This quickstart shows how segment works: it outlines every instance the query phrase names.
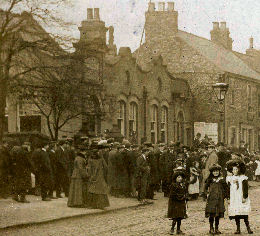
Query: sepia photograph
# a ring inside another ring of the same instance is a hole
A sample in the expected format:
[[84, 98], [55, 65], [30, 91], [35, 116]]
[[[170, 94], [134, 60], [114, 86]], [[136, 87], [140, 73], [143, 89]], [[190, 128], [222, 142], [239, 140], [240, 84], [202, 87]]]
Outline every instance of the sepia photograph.
[[146, 236], [181, 235], [193, 236], [212, 235], [260, 235], [260, 137], [260, 0], [0, 0], [0, 236]]

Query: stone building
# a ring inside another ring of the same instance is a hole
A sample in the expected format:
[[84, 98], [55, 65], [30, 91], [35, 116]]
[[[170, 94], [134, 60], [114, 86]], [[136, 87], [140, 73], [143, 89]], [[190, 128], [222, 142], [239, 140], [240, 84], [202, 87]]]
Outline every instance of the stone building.
[[[195, 99], [194, 107], [194, 122], [200, 122], [219, 123], [219, 140], [223, 140], [225, 136], [226, 143], [235, 146], [239, 146], [241, 140], [249, 144], [250, 150], [257, 150], [260, 146], [260, 113], [259, 115], [260, 103], [259, 89], [260, 83], [260, 64], [259, 56], [260, 51], [254, 49], [253, 43], [253, 39], [250, 39], [250, 47], [245, 54], [239, 53], [232, 50], [232, 39], [228, 28], [226, 22], [214, 22], [210, 40], [183, 31], [178, 29], [178, 13], [174, 8], [174, 2], [169, 2], [167, 7], [163, 2], [158, 3], [158, 8], [155, 3], [151, 2], [146, 13], [145, 34], [145, 42], [135, 53], [141, 68], [145, 70], [152, 67], [153, 58], [161, 56], [163, 65], [166, 65], [167, 69], [173, 76], [185, 79], [189, 84], [193, 95]], [[225, 126], [221, 125], [218, 109], [218, 103], [213, 94], [212, 85], [218, 82], [224, 82], [229, 84], [229, 88], [225, 102]]]
[[[80, 38], [78, 42], [73, 44], [76, 51], [69, 56], [76, 58], [82, 69], [82, 77], [89, 81], [89, 90], [93, 90], [93, 94], [92, 98], [95, 109], [99, 112], [82, 116], [72, 120], [60, 130], [60, 136], [72, 136], [80, 131], [84, 135], [89, 135], [94, 136], [103, 134], [104, 130], [111, 129], [115, 126], [119, 128], [124, 137], [135, 143], [140, 143], [143, 141], [150, 141], [154, 143], [162, 142], [166, 143], [179, 141], [184, 144], [191, 145], [193, 139], [192, 104], [193, 101], [190, 89], [187, 81], [171, 74], [162, 59], [160, 55], [156, 56], [149, 62], [152, 66], [148, 68], [142, 68], [139, 62], [128, 47], [122, 47], [118, 51], [114, 42], [114, 30], [112, 26], [106, 27], [105, 23], [100, 18], [98, 8], [93, 9], [89, 8], [87, 11], [87, 19], [82, 22], [79, 28], [80, 34]], [[48, 130], [45, 124], [44, 118], [34, 109], [32, 104], [23, 104], [15, 101], [8, 108], [9, 131], [22, 131], [37, 130], [42, 132], [48, 134]], [[36, 119], [33, 123], [35, 127], [32, 127], [32, 123], [23, 121], [27, 118]], [[95, 89], [102, 87], [102, 91], [95, 93]], [[110, 38], [107, 40], [107, 33]]]
[[[79, 27], [81, 37], [78, 43], [74, 44], [76, 49], [75, 54], [81, 56], [85, 62], [85, 66], [100, 71], [96, 78], [97, 82], [101, 78], [104, 88], [104, 97], [98, 97], [97, 100], [102, 110], [106, 113], [104, 119], [95, 119], [93, 129], [96, 134], [101, 133], [106, 129], [111, 129], [115, 124], [121, 130], [121, 134], [133, 142], [140, 142], [146, 140], [154, 143], [163, 142], [167, 143], [178, 140], [185, 144], [191, 145], [192, 139], [192, 99], [189, 87], [186, 81], [170, 74], [165, 65], [162, 64], [162, 59], [160, 56], [152, 58], [152, 67], [148, 69], [141, 68], [128, 47], [123, 47], [119, 49], [117, 54], [116, 44], [114, 46], [114, 30], [112, 26], [107, 28], [104, 22], [100, 20], [99, 13], [99, 9], [88, 9], [87, 20], [83, 21], [81, 27]], [[106, 32], [110, 35], [107, 43]]]

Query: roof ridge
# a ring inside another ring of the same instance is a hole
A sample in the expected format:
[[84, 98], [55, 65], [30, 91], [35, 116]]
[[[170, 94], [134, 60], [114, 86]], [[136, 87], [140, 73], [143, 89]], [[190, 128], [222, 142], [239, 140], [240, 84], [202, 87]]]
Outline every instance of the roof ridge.
[[[249, 73], [254, 73], [254, 75], [250, 75], [254, 78], [258, 77], [258, 75], [260, 80], [260, 73], [256, 71], [256, 70], [252, 68], [243, 60], [237, 55], [236, 54], [236, 53], [240, 53], [226, 48], [221, 45], [217, 44], [214, 42], [208, 39], [185, 31], [180, 30], [177, 32], [180, 32], [179, 37], [182, 40], [190, 46], [195, 50], [199, 52], [201, 56], [206, 57], [207, 60], [211, 61], [215, 66], [222, 70], [229, 72], [231, 72], [226, 69], [228, 68], [223, 69], [223, 65], [219, 65], [213, 60], [213, 61], [209, 58], [207, 56], [209, 55], [204, 55], [204, 53], [200, 51], [203, 49], [198, 47], [200, 46], [187, 42], [188, 40], [182, 37], [181, 36], [182, 33], [198, 39], [203, 40], [208, 43], [210, 44], [205, 46], [215, 45], [214, 46], [217, 51], [218, 48], [229, 55], [231, 55], [231, 54], [235, 57], [238, 62], [242, 63], [244, 67], [248, 70]], [[251, 77], [249, 76], [247, 75], [247, 77]], [[245, 73], [244, 76], [246, 76]], [[245, 55], [247, 54], [242, 54]]]

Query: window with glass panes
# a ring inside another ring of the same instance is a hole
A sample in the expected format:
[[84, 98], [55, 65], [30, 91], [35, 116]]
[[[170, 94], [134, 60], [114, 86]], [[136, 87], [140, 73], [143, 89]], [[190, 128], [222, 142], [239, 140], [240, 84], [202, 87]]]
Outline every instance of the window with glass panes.
[[121, 134], [125, 136], [126, 130], [126, 103], [123, 101], [119, 101], [119, 106], [118, 117], [117, 122], [118, 120], [118, 128], [120, 129], [121, 133]]
[[137, 128], [138, 122], [137, 124], [138, 118], [138, 107], [136, 103], [135, 102], [131, 102], [130, 104], [129, 117], [129, 134], [130, 136], [133, 132], [133, 131], [137, 133]]
[[165, 105], [164, 107], [163, 105], [161, 115], [162, 115], [161, 120], [161, 142], [163, 143], [167, 143], [167, 133], [168, 117], [168, 109]]
[[154, 145], [157, 142], [158, 138], [158, 107], [156, 105], [152, 105], [151, 114], [151, 141]]

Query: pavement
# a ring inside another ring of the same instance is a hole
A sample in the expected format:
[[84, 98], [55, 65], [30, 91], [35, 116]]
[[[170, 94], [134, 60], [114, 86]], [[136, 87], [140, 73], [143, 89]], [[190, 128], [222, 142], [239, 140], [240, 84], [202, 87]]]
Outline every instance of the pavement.
[[73, 208], [67, 207], [67, 202], [68, 198], [61, 198], [46, 202], [41, 200], [40, 196], [29, 195], [25, 198], [31, 202], [29, 203], [22, 203], [16, 202], [10, 198], [6, 199], [0, 199], [0, 229], [5, 229], [9, 228], [22, 227], [37, 224], [46, 223], [59, 220], [90, 215], [102, 214], [106, 213], [139, 206], [137, 199], [131, 198], [116, 198], [109, 195], [110, 207], [105, 208], [105, 210], [96, 209], [78, 208]]
[[[116, 198], [109, 195], [110, 206], [104, 210], [95, 209], [79, 208], [71, 208], [67, 207], [67, 198], [56, 199], [49, 202], [42, 202], [40, 197], [30, 195], [26, 198], [31, 202], [26, 204], [13, 201], [11, 198], [7, 199], [0, 199], [0, 230], [9, 229], [22, 228], [31, 226], [39, 224], [43, 224], [73, 218], [88, 216], [94, 217], [111, 212], [115, 213], [115, 212], [126, 209], [140, 209], [139, 203], [136, 199], [130, 198]], [[252, 196], [255, 207], [253, 215], [259, 215], [258, 208], [259, 204], [258, 199], [260, 188], [260, 182], [249, 182], [250, 188], [254, 195]], [[163, 206], [164, 207], [159, 206], [160, 212], [162, 208], [166, 211], [167, 207], [167, 199], [164, 199], [162, 195], [157, 193], [157, 197], [163, 199], [159, 201], [155, 201], [155, 205], [162, 201]], [[190, 210], [194, 212], [198, 212], [197, 205], [196, 201], [191, 204], [196, 208]], [[203, 211], [201, 206], [199, 209]], [[157, 217], [161, 213], [158, 212]], [[154, 209], [152, 214], [155, 214]], [[257, 222], [260, 218], [257, 217]], [[141, 220], [139, 218], [138, 222]]]

